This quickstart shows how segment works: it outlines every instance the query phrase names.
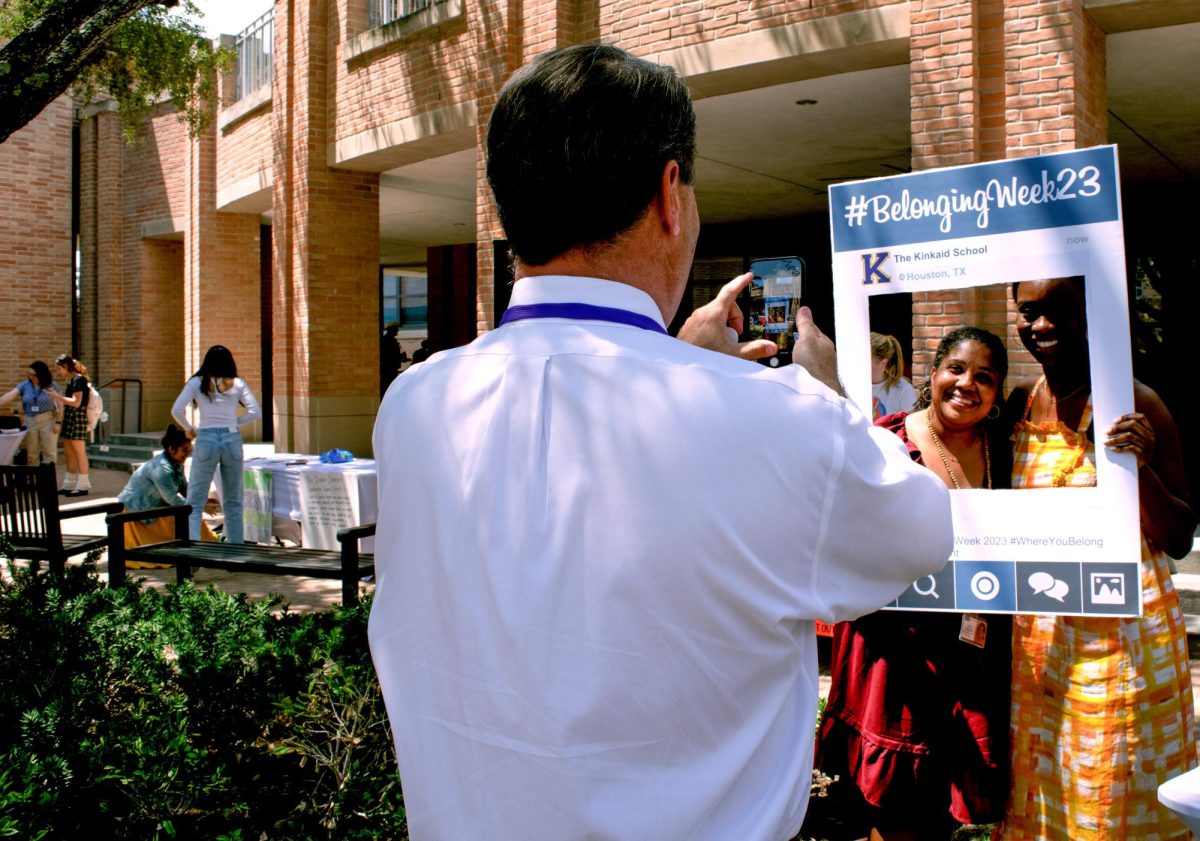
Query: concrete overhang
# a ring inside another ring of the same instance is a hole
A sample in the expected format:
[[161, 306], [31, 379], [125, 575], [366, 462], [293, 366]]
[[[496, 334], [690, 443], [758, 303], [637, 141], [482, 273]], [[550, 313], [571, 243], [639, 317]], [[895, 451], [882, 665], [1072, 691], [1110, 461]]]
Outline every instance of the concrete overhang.
[[896, 4], [742, 34], [647, 56], [649, 60], [675, 67], [686, 80], [696, 99], [717, 96], [834, 74], [909, 63], [910, 24], [908, 4]]
[[269, 168], [264, 168], [218, 189], [216, 195], [216, 207], [218, 211], [225, 212], [252, 213], [264, 213], [272, 208], [273, 171]]
[[1200, 22], [1200, 0], [1083, 0], [1083, 7], [1107, 34]]
[[153, 220], [142, 223], [140, 232], [143, 239], [171, 240], [183, 240], [186, 226], [186, 219], [182, 217]]
[[327, 162], [330, 167], [378, 172], [382, 172], [409, 164], [474, 147], [477, 139], [477, 110], [474, 101], [448, 106], [390, 122], [332, 142], [327, 146]]

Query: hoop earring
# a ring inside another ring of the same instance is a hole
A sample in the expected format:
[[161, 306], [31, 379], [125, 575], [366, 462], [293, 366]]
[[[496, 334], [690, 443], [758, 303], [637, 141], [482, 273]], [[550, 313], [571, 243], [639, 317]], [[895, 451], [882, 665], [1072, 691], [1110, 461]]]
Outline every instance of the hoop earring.
[[929, 406], [932, 402], [932, 391], [930, 381], [926, 381], [920, 388], [918, 391], [918, 402], [923, 407]]
[[1001, 416], [1001, 410], [999, 405], [994, 403], [992, 407], [986, 415], [986, 419], [990, 421], [995, 421]]

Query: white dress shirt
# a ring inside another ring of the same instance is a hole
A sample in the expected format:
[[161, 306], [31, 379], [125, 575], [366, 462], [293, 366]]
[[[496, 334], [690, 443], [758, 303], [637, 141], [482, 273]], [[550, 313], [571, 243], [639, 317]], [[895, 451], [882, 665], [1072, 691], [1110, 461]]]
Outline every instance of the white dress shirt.
[[[523, 841], [712, 839], [716, 841], [783, 841], [798, 832], [808, 800], [818, 690], [814, 620], [848, 620], [888, 603], [916, 578], [941, 570], [952, 549], [948, 494], [942, 482], [910, 459], [901, 442], [795, 365], [777, 370], [700, 349], [651, 330], [604, 321], [540, 318], [512, 323], [409, 369], [391, 384], [373, 432], [380, 493], [371, 647], [393, 728], [411, 837], [418, 841], [487, 838]], [[631, 311], [663, 323], [652, 298], [631, 286], [590, 278], [536, 277], [517, 282], [509, 305], [571, 301]]]

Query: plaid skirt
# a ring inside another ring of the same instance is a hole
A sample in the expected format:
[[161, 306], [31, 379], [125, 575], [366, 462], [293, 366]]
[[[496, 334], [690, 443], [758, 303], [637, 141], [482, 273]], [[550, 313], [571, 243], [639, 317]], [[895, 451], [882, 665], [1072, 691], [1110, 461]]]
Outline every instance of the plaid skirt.
[[62, 428], [59, 436], [60, 440], [85, 440], [88, 434], [86, 408], [66, 406], [64, 410], [64, 416]]

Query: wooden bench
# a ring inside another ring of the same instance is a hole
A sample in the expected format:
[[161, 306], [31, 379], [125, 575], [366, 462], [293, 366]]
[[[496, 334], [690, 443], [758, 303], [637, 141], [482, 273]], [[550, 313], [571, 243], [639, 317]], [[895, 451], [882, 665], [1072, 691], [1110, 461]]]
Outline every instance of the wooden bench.
[[[127, 560], [174, 565], [179, 583], [189, 578], [194, 567], [280, 575], [289, 575], [342, 580], [342, 605], [349, 607], [358, 603], [358, 585], [362, 577], [374, 574], [373, 555], [360, 555], [359, 539], [375, 535], [375, 523], [343, 529], [336, 534], [341, 546], [340, 551], [292, 548], [261, 544], [235, 544], [207, 541], [192, 541], [188, 535], [188, 520], [192, 506], [182, 505], [132, 512], [115, 513], [107, 515], [109, 586], [116, 586], [124, 580]], [[124, 524], [129, 521], [154, 519], [172, 515], [175, 520], [175, 539], [168, 542], [131, 547], [125, 547]]]
[[38, 466], [0, 465], [0, 531], [13, 545], [16, 557], [30, 559], [32, 571], [37, 571], [40, 560], [46, 558], [50, 571], [62, 573], [68, 557], [104, 548], [107, 539], [103, 536], [64, 534], [62, 528], [65, 521], [88, 515], [121, 511], [123, 507], [119, 501], [111, 500], [60, 508], [56, 485], [56, 469], [51, 463]]

